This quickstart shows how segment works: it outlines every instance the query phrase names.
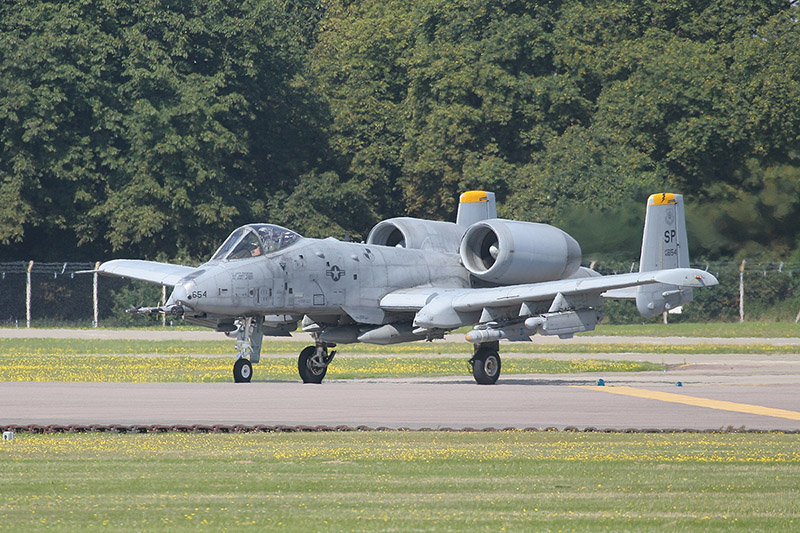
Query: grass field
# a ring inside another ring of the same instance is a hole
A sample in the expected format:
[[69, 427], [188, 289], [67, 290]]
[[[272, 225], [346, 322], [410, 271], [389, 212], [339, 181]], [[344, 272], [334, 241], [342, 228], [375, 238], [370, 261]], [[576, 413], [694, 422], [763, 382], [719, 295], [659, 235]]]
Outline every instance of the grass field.
[[[40, 355], [35, 357], [14, 355], [0, 355], [0, 381], [95, 382], [230, 382], [234, 357], [142, 357], [119, 355], [97, 356], [73, 355]], [[415, 357], [343, 357], [336, 359], [329, 369], [326, 379], [359, 379], [389, 377], [471, 376], [471, 369], [466, 358], [444, 357], [427, 358]], [[618, 361], [591, 359], [560, 360], [537, 358], [506, 358], [503, 363], [504, 373], [511, 374], [567, 373], [590, 372], [632, 372], [664, 369], [663, 365], [648, 362]], [[258, 365], [255, 379], [284, 380], [299, 380], [296, 358], [264, 358]]]
[[[217, 341], [104, 339], [0, 338], [0, 354], [26, 356], [55, 355], [103, 355], [126, 354], [189, 355], [232, 355], [234, 351], [234, 341], [227, 339]], [[800, 353], [800, 346], [777, 345], [766, 343], [744, 344], [713, 344], [700, 342], [683, 344], [656, 343], [617, 342], [556, 343], [540, 344], [525, 342], [501, 344], [501, 353], [549, 354], [556, 353], [594, 354], [601, 353], [671, 353], [675, 354], [704, 353], [716, 354], [737, 353]], [[407, 343], [384, 346], [365, 344], [341, 345], [336, 349], [343, 354], [366, 354], [402, 356], [416, 356], [450, 354], [468, 357], [472, 351], [472, 346], [465, 342], [453, 342], [437, 341]], [[279, 341], [263, 343], [262, 353], [268, 355], [284, 354], [295, 356], [310, 342], [304, 341]]]
[[[234, 348], [232, 340], [208, 341], [171, 341], [91, 339], [0, 338], [0, 381], [39, 381], [198, 382], [230, 382]], [[530, 354], [530, 357], [506, 357], [503, 361], [503, 374], [603, 372], [626, 372], [662, 370], [664, 366], [648, 362], [616, 361], [603, 358], [603, 354], [628, 353], [655, 354], [775, 354], [798, 353], [800, 347], [766, 344], [653, 344], [622, 342], [589, 342], [574, 344], [555, 343], [551, 344], [516, 343], [504, 344], [501, 351], [507, 354]], [[467, 363], [472, 347], [466, 343], [441, 342], [425, 343], [420, 342], [388, 346], [358, 344], [339, 347], [339, 354], [330, 368], [326, 379], [358, 379], [390, 377], [470, 376], [472, 371]], [[285, 357], [265, 357], [257, 368], [257, 379], [297, 379], [296, 355], [308, 343], [300, 341], [266, 342], [263, 352], [267, 355], [285, 354]], [[576, 354], [574, 359], [565, 361], [546, 356], [563, 353]]]
[[524, 432], [478, 433], [373, 432], [367, 433], [191, 434], [96, 434], [18, 435], [14, 441], [0, 442], [0, 529], [25, 530], [76, 530], [112, 528], [116, 531], [169, 530], [244, 530], [331, 531], [354, 530], [411, 531], [448, 530], [690, 530], [790, 531], [800, 522], [800, 448], [796, 434], [631, 434]]
[[599, 325], [594, 331], [578, 335], [627, 336], [658, 337], [670, 336], [691, 337], [716, 337], [733, 338], [738, 337], [785, 338], [800, 337], [800, 325], [793, 322], [755, 322], [733, 323], [714, 322], [710, 323], [675, 323], [665, 324], [619, 325]]

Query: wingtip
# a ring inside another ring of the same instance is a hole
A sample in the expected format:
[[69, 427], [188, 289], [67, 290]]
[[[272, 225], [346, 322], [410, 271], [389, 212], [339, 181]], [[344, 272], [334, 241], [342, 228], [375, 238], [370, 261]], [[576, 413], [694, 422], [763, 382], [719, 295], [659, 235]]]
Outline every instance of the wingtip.
[[665, 270], [660, 272], [655, 275], [654, 280], [661, 283], [693, 288], [697, 288], [717, 285], [719, 283], [716, 277], [708, 272], [696, 269], [691, 269], [680, 268], [676, 269]]
[[712, 286], [720, 284], [716, 277], [709, 273], [701, 270], [701, 274], [697, 274], [696, 279], [704, 286]]

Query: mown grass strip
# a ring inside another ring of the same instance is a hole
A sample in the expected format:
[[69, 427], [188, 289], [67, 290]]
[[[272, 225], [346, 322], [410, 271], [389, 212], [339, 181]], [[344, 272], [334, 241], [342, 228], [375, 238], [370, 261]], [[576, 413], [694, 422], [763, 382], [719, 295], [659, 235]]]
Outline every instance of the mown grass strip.
[[800, 516], [800, 455], [795, 434], [628, 434], [503, 432], [499, 433], [352, 432], [348, 433], [79, 435], [18, 435], [14, 441], [0, 442], [0, 516], [3, 525], [19, 530], [52, 529], [83, 530], [104, 525], [118, 531], [165, 530], [261, 530], [275, 528], [289, 531], [540, 530], [696, 530], [787, 531], [795, 529]]
[[[70, 356], [46, 355], [34, 357], [14, 355], [0, 355], [0, 381], [81, 382], [230, 382], [234, 357], [142, 357], [113, 355], [101, 356]], [[471, 376], [471, 370], [465, 358], [375, 357], [353, 358], [337, 357], [329, 369], [326, 379], [360, 379], [390, 377], [410, 377]], [[507, 358], [503, 364], [504, 374], [567, 373], [594, 372], [631, 372], [653, 370], [662, 370], [664, 366], [646, 362], [616, 361], [592, 359], [560, 360], [541, 358]], [[255, 380], [299, 380], [296, 358], [267, 358], [255, 366]]]
[[767, 338], [795, 338], [800, 337], [800, 327], [793, 322], [737, 322], [733, 323], [721, 322], [712, 322], [710, 323], [677, 323], [663, 324], [659, 323], [647, 324], [615, 325], [600, 324], [594, 331], [577, 335], [624, 336], [653, 337], [665, 337], [669, 336], [684, 337], [714, 337], [729, 338], [744, 337]]
[[[230, 339], [215, 341], [195, 341], [173, 340], [166, 341], [109, 339], [0, 338], [0, 354], [35, 356], [46, 355], [107, 355], [120, 354], [197, 355], [230, 355], [234, 353], [234, 341]], [[525, 342], [502, 344], [501, 351], [505, 353], [548, 354], [560, 353], [591, 354], [614, 353], [679, 354], [781, 354], [800, 353], [800, 346], [793, 346], [766, 344], [723, 344], [701, 343], [692, 344], [602, 343], [597, 342], [576, 344], [568, 343], [538, 344]], [[338, 348], [341, 353], [405, 356], [451, 354], [470, 355], [473, 347], [468, 343], [442, 342], [417, 342], [385, 346], [363, 344], [343, 345]], [[264, 354], [297, 354], [309, 343], [301, 341], [281, 341], [264, 343], [262, 350]]]

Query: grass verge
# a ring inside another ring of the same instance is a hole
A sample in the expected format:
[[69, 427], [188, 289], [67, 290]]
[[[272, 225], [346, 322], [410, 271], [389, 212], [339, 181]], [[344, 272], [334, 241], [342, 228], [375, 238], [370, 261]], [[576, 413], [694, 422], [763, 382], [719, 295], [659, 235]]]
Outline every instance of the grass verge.
[[[167, 355], [232, 355], [234, 351], [234, 341], [229, 339], [217, 341], [197, 341], [175, 340], [166, 341], [113, 339], [0, 338], [0, 354], [26, 356], [59, 355], [130, 355], [144, 354]], [[698, 354], [729, 354], [733, 353], [774, 354], [800, 353], [800, 346], [766, 344], [720, 344], [698, 343], [676, 344], [661, 343], [603, 342], [538, 344], [522, 342], [501, 344], [501, 353], [547, 354], [562, 353], [588, 354], [621, 353]], [[416, 356], [450, 354], [470, 355], [473, 347], [467, 342], [416, 342], [384, 346], [365, 344], [342, 345], [337, 348], [342, 354], [372, 354], [386, 356]], [[310, 343], [301, 341], [264, 342], [261, 352], [268, 355], [283, 354], [295, 356]]]
[[[36, 357], [9, 355], [0, 355], [0, 381], [91, 382], [230, 382], [233, 357], [141, 357], [112, 355], [104, 356], [82, 356], [45, 355]], [[406, 377], [471, 376], [471, 370], [466, 358], [444, 357], [429, 358], [411, 357], [362, 357], [356, 358], [338, 357], [329, 369], [326, 379], [360, 379], [390, 377]], [[663, 365], [646, 362], [618, 361], [591, 359], [559, 360], [543, 358], [506, 358], [503, 363], [504, 374], [570, 373], [589, 372], [630, 372], [665, 369]], [[296, 358], [265, 358], [258, 364], [255, 380], [298, 380]]]
[[378, 432], [374, 433], [251, 434], [19, 435], [14, 441], [0, 442], [0, 528], [23, 530], [86, 530], [112, 527], [115, 531], [167, 530], [245, 530], [330, 531], [353, 530], [396, 531], [443, 530], [698, 530], [794, 530], [800, 518], [800, 455], [795, 434], [628, 434], [507, 432], [473, 433]]
[[623, 325], [598, 325], [594, 331], [577, 335], [661, 337], [671, 336], [684, 337], [716, 337], [729, 338], [744, 337], [767, 338], [794, 338], [800, 336], [800, 325], [790, 322], [760, 322], [728, 323], [719, 322], [715, 323], [681, 323], [659, 324]]

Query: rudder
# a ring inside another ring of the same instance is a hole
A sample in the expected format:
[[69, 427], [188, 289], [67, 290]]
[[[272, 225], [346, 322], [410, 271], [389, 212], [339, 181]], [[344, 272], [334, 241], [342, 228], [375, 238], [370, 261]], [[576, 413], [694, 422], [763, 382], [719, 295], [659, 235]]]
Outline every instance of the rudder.
[[648, 198], [646, 212], [639, 272], [684, 267], [689, 267], [688, 243], [686, 230], [683, 198], [681, 194], [665, 193], [653, 194]]
[[[679, 194], [669, 193], [658, 193], [650, 196], [647, 202], [639, 271], [643, 272], [684, 267], [689, 268], [688, 242], [686, 229], [683, 196]], [[691, 289], [682, 289], [674, 285], [655, 284], [639, 286], [636, 301], [639, 312], [647, 318], [657, 316], [665, 311], [691, 301], [693, 296]]]

